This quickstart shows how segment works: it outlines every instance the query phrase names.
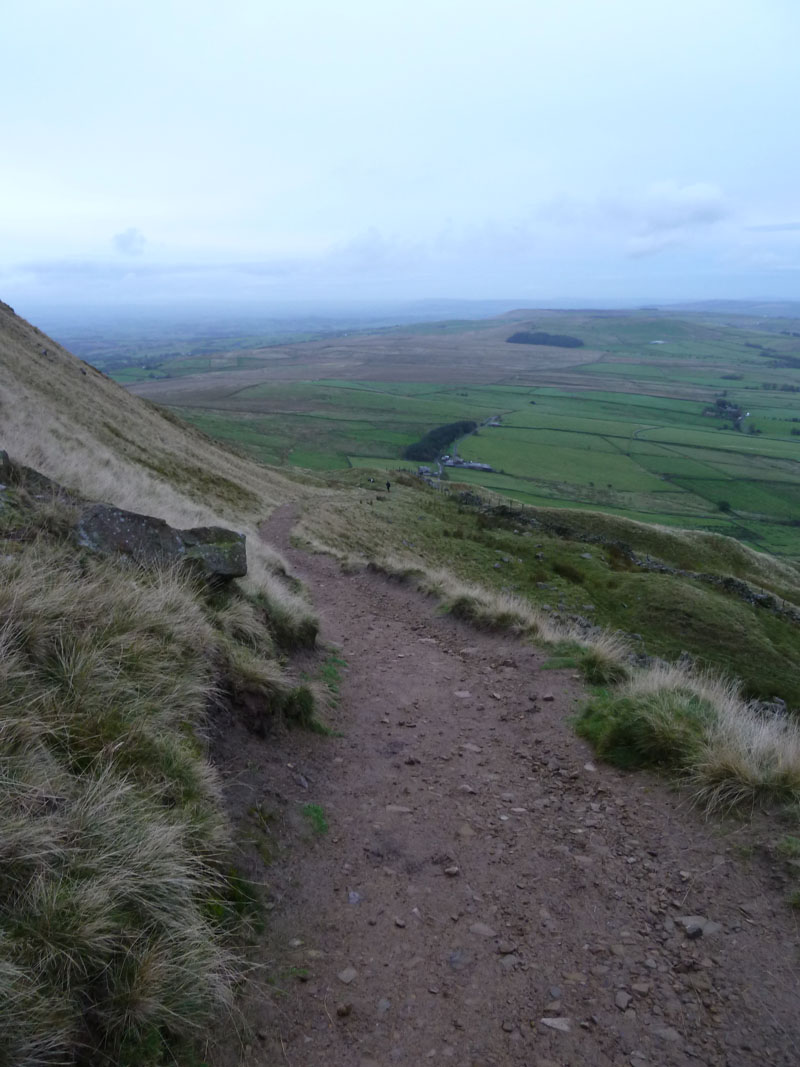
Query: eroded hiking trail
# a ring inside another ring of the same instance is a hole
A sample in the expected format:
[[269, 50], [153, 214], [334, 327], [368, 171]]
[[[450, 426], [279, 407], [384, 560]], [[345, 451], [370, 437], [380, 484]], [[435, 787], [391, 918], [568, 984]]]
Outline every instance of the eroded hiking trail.
[[[254, 743], [233, 730], [224, 745], [229, 788], [243, 820], [259, 806], [301, 826], [303, 805], [320, 805], [330, 827], [265, 870], [276, 904], [269, 918], [267, 967], [279, 991], [259, 996], [243, 1062], [298, 1067], [382, 1067], [393, 1064], [526, 1065], [790, 1065], [800, 1057], [796, 962], [798, 934], [794, 916], [760, 867], [738, 856], [736, 829], [722, 833], [690, 810], [685, 798], [646, 775], [626, 775], [599, 764], [567, 724], [582, 689], [574, 672], [541, 670], [544, 654], [509, 637], [489, 636], [436, 613], [434, 601], [372, 573], [343, 574], [335, 561], [290, 548], [292, 512], [281, 508], [264, 527], [264, 537], [281, 548], [312, 592], [326, 639], [339, 645], [347, 666], [334, 723], [342, 737], [292, 735], [291, 756], [269, 741]], [[700, 915], [713, 924], [689, 936], [680, 919]]]

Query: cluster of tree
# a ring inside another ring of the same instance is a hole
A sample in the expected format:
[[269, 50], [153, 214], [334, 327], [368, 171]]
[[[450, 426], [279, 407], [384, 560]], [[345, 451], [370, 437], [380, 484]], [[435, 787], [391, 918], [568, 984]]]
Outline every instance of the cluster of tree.
[[[744, 412], [742, 408], [734, 402], [726, 399], [722, 396], [716, 399], [714, 405], [708, 405], [704, 410], [704, 414], [719, 417], [732, 419], [733, 429], [741, 431], [744, 417]], [[751, 427], [750, 433], [760, 432]]]
[[775, 383], [762, 382], [762, 389], [766, 390], [788, 392], [800, 392], [800, 386], [787, 383], [779, 385]]
[[463, 420], [432, 429], [418, 441], [406, 447], [404, 451], [404, 458], [419, 462], [434, 460], [457, 438], [473, 432], [478, 427], [475, 421]]
[[581, 339], [567, 335], [552, 334], [542, 331], [518, 331], [507, 338], [507, 342], [520, 344], [543, 345], [570, 348], [582, 347], [584, 343]]

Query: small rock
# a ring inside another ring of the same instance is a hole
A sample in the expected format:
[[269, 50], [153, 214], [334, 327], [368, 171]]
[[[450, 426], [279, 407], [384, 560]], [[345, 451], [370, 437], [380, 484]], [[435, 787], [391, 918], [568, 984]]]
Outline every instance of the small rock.
[[631, 995], [624, 991], [619, 991], [615, 997], [615, 1005], [622, 1011], [626, 1011], [632, 1000]]
[[386, 806], [386, 810], [388, 813], [407, 814], [413, 813], [411, 808], [395, 804], [390, 804]]
[[510, 1033], [514, 1031], [515, 1027], [513, 1023], [507, 1020], [502, 1023], [502, 1028], [504, 1032]]
[[343, 983], [349, 985], [357, 978], [358, 972], [351, 965], [341, 971], [338, 975], [339, 980]]
[[567, 1033], [570, 1032], [571, 1026], [570, 1027], [571, 1020], [566, 1017], [556, 1017], [554, 1018], [543, 1018], [539, 1020], [541, 1024], [555, 1030]]
[[466, 690], [458, 690], [454, 692], [454, 696], [460, 699], [470, 699], [471, 695], [470, 691]]
[[672, 1043], [676, 1043], [681, 1041], [681, 1036], [675, 1028], [671, 1027], [658, 1027], [653, 1030], [654, 1035], [665, 1041]]
[[461, 748], [466, 751], [474, 753], [480, 753], [482, 750], [480, 746], [468, 742], [461, 745]]
[[449, 866], [444, 869], [445, 874], [450, 877], [455, 877], [459, 875], [460, 871], [459, 866]]
[[348, 1017], [352, 1012], [352, 1003], [346, 1002], [341, 1002], [337, 1004], [336, 1011], [338, 1017]]
[[363, 898], [361, 894], [356, 891], [350, 890], [348, 893], [348, 900], [351, 905], [357, 905]]
[[554, 694], [548, 693], [541, 698], [543, 702], [551, 702], [555, 700]]
[[391, 1006], [391, 1001], [386, 998], [381, 998], [378, 1002], [377, 1008], [379, 1015], [384, 1015], [390, 1010]]
[[405, 928], [406, 924], [405, 920], [395, 915], [394, 922], [396, 927], [401, 928]]
[[676, 919], [677, 924], [683, 927], [689, 939], [696, 939], [702, 936], [710, 936], [719, 932], [722, 928], [720, 924], [709, 920], [706, 917], [694, 915], [695, 916], [681, 916]]
[[469, 928], [471, 932], [479, 936], [489, 938], [496, 936], [496, 931], [486, 924], [481, 922], [478, 922], [471, 925]]
[[513, 970], [521, 962], [519, 957], [514, 954], [508, 954], [501, 957], [500, 964], [504, 970], [509, 971]]

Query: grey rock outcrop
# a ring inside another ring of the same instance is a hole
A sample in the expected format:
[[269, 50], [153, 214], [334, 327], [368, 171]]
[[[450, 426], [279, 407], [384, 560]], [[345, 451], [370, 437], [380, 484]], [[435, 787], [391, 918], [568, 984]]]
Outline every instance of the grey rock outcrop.
[[76, 535], [79, 546], [102, 553], [127, 555], [139, 562], [150, 563], [187, 561], [193, 563], [205, 576], [225, 580], [244, 576], [247, 572], [245, 535], [222, 527], [201, 527], [183, 530], [173, 528], [165, 521], [152, 516], [127, 511], [103, 504], [92, 504], [83, 511], [76, 527]]

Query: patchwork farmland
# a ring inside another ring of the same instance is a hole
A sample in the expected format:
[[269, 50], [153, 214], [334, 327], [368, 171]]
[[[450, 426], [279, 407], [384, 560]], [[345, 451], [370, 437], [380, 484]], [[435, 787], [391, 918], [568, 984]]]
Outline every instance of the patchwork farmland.
[[[794, 320], [667, 315], [650, 312], [600, 313], [527, 312], [478, 323], [439, 324], [255, 350], [249, 354], [258, 364], [188, 373], [178, 360], [161, 368], [167, 377], [130, 386], [137, 392], [172, 407], [183, 418], [265, 462], [330, 472], [341, 468], [416, 469], [417, 464], [403, 459], [403, 450], [434, 427], [464, 419], [485, 425], [458, 445], [461, 458], [490, 465], [491, 472], [450, 468], [448, 478], [490, 489], [525, 504], [593, 509], [663, 524], [722, 532], [777, 554], [800, 557], [800, 337]], [[583, 347], [570, 348], [505, 343], [517, 327], [541, 327], [582, 339]]]

